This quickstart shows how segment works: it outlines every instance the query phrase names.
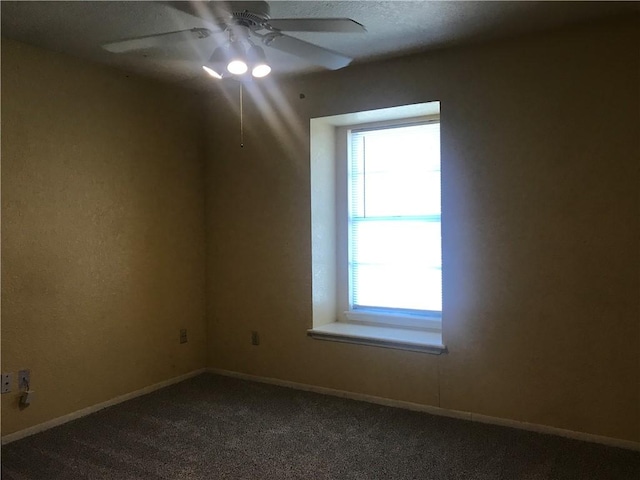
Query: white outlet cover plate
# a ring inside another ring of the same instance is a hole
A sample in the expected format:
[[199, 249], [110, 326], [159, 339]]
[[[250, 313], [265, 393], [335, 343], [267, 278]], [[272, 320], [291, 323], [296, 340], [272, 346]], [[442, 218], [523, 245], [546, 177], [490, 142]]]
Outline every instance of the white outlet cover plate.
[[11, 387], [13, 379], [13, 374], [11, 373], [6, 373], [1, 375], [1, 392], [2, 394], [11, 392]]

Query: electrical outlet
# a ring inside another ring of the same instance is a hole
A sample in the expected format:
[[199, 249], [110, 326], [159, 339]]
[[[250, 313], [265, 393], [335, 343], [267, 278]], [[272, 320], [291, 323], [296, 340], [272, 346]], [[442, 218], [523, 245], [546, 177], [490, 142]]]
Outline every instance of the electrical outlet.
[[30, 370], [28, 369], [23, 369], [18, 372], [18, 389], [21, 390], [28, 390], [30, 386]]
[[6, 373], [1, 375], [1, 393], [3, 394], [11, 392], [11, 387], [13, 380], [13, 373]]
[[260, 340], [259, 335], [257, 331], [252, 331], [251, 334], [251, 343], [256, 346], [260, 344]]
[[187, 343], [187, 329], [180, 329], [180, 344]]

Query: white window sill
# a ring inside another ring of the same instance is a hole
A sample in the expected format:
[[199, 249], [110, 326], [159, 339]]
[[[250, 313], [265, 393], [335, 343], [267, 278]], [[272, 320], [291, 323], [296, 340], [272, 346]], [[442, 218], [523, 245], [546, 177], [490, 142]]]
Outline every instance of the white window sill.
[[308, 335], [315, 339], [350, 343], [421, 352], [433, 354], [440, 354], [446, 351], [446, 347], [442, 343], [442, 336], [439, 330], [418, 329], [387, 326], [370, 325], [342, 322], [336, 322], [308, 329]]
[[364, 323], [369, 325], [374, 324], [385, 324], [382, 326], [416, 329], [421, 330], [440, 331], [441, 325], [441, 314], [425, 314], [421, 315], [411, 314], [406, 314], [384, 311], [366, 310], [351, 310], [345, 311], [343, 315], [346, 320], [337, 320], [349, 323]]

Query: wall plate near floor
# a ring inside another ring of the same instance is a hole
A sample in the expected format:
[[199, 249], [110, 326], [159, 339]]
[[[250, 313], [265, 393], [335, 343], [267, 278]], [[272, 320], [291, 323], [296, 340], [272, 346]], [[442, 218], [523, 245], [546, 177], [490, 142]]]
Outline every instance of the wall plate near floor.
[[13, 380], [13, 373], [5, 373], [1, 375], [1, 388], [0, 390], [2, 394], [8, 393], [11, 392], [11, 387]]
[[180, 344], [187, 343], [187, 329], [180, 329]]

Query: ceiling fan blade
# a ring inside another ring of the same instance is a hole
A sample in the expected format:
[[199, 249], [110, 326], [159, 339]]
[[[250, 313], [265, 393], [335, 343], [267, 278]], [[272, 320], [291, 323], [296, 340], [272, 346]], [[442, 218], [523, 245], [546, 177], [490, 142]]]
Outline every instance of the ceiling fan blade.
[[351, 64], [352, 58], [305, 41], [296, 38], [281, 34], [272, 34], [266, 36], [263, 40], [264, 44], [269, 47], [304, 58], [311, 63], [322, 66], [332, 70], [336, 70]]
[[129, 51], [169, 46], [173, 45], [180, 42], [203, 39], [209, 37], [212, 33], [209, 29], [203, 28], [193, 28], [190, 29], [145, 36], [137, 37], [109, 43], [102, 45], [102, 48], [113, 53], [121, 53]]
[[361, 24], [349, 18], [280, 18], [278, 19], [269, 19], [267, 23], [272, 27], [281, 31], [308, 32], [324, 32], [347, 33], [362, 33], [366, 32], [366, 28]]

